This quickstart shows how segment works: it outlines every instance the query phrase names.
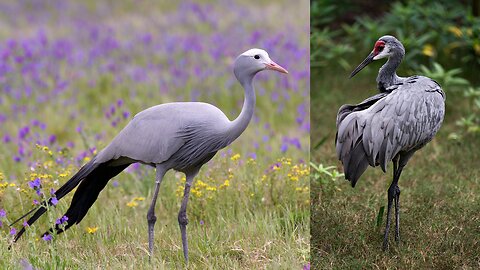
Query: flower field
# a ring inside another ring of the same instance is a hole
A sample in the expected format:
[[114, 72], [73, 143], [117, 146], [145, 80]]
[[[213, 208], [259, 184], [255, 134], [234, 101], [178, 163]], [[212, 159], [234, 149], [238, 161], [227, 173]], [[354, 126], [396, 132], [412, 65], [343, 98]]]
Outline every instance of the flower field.
[[[71, 195], [59, 201], [8, 251], [13, 235], [22, 227], [22, 221], [12, 227], [10, 223], [54, 192], [110, 141], [136, 113], [153, 105], [176, 101], [202, 101], [216, 105], [232, 120], [239, 114], [243, 101], [243, 90], [233, 75], [232, 64], [237, 55], [253, 47], [265, 49], [272, 59], [290, 71], [288, 75], [264, 72], [256, 77], [257, 106], [252, 121], [243, 135], [204, 166], [193, 185], [188, 211], [189, 219], [190, 269], [301, 269], [309, 260], [309, 127], [309, 17], [299, 18], [298, 14], [308, 14], [308, 1], [293, 4], [289, 1], [208, 1], [123, 1], [108, 2], [56, 0], [41, 4], [37, 1], [19, 1], [0, 4], [0, 190], [0, 268], [101, 268], [114, 269], [149, 268], [146, 213], [153, 193], [155, 173], [151, 167], [135, 164], [111, 180], [83, 221], [63, 234], [42, 238], [41, 234], [53, 224], [65, 223], [63, 215], [69, 204]], [[151, 264], [158, 269], [184, 267], [177, 217], [185, 179], [182, 173], [169, 172], [162, 185], [156, 209], [157, 217], [154, 255]]]

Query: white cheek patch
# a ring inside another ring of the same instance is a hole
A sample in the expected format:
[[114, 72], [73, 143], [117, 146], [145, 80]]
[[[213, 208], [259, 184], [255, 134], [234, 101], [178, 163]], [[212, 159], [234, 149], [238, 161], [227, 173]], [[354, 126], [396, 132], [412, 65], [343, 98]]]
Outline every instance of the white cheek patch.
[[386, 52], [389, 51], [387, 48], [384, 48], [379, 54], [374, 57], [373, 56], [373, 60], [378, 60], [389, 56], [390, 55]]

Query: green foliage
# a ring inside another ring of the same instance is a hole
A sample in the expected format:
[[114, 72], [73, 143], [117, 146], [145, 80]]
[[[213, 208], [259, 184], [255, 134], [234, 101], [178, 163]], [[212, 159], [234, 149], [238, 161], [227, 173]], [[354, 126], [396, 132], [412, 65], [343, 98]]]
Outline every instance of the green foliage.
[[[329, 19], [334, 11], [340, 9], [332, 4], [315, 3], [316, 7], [312, 9], [312, 36], [316, 38], [319, 32], [328, 32], [321, 34], [322, 40], [320, 45], [312, 42], [312, 49], [315, 62], [322, 62], [319, 58], [329, 58], [333, 48], [327, 48], [326, 55], [314, 53], [318, 49], [326, 49], [322, 44], [329, 44], [324, 40], [328, 37], [339, 46], [351, 46], [355, 43], [355, 49], [341, 49], [346, 54], [341, 57], [348, 59], [352, 57], [348, 53], [358, 54], [358, 48], [364, 48], [366, 54], [372, 48], [375, 41], [381, 36], [389, 34], [394, 35], [401, 40], [405, 47], [407, 52], [405, 64], [410, 70], [417, 70], [423, 64], [436, 61], [447, 67], [458, 65], [465, 65], [478, 68], [480, 64], [480, 19], [469, 15], [467, 7], [454, 1], [438, 1], [434, 2], [423, 0], [416, 0], [403, 2], [394, 2], [391, 6], [390, 10], [379, 19], [366, 16], [356, 18], [355, 23], [349, 25]], [[342, 25], [340, 31], [332, 30], [332, 26]], [[328, 5], [324, 10], [320, 11], [322, 5]], [[350, 9], [355, 9], [356, 5], [351, 5]], [[323, 16], [328, 19], [318, 19]], [[342, 6], [344, 11], [347, 7]]]
[[433, 63], [433, 67], [434, 68], [430, 69], [423, 65], [419, 67], [423, 75], [429, 77], [438, 82], [443, 88], [448, 89], [452, 87], [464, 87], [470, 85], [469, 81], [463, 78], [456, 76], [462, 73], [461, 68], [457, 68], [449, 70], [445, 70], [441, 65], [437, 63]]
[[322, 164], [318, 164], [318, 165], [310, 161], [310, 165], [312, 169], [311, 174], [311, 181], [315, 181], [320, 186], [321, 190], [328, 190], [335, 186], [334, 184], [337, 180], [337, 179], [341, 178], [345, 175], [344, 174], [339, 172], [336, 168], [335, 166], [325, 166]]
[[[383, 35], [394, 35], [402, 42], [406, 50], [405, 58], [398, 73], [402, 76], [416, 74], [427, 76], [439, 82], [447, 94], [447, 107], [456, 105], [450, 102], [450, 94], [465, 96], [469, 101], [471, 110], [457, 119], [457, 124], [462, 127], [461, 131], [451, 132], [450, 139], [461, 139], [463, 131], [474, 134], [478, 134], [480, 114], [479, 99], [475, 93], [480, 81], [478, 74], [480, 67], [480, 18], [472, 16], [470, 6], [453, 1], [440, 1], [415, 0], [411, 1], [397, 1], [392, 3], [387, 10], [374, 10], [361, 1], [316, 1], [312, 2], [311, 67], [323, 72], [334, 67], [346, 71], [352, 70], [371, 50], [375, 41]], [[363, 73], [368, 75], [368, 69]], [[359, 16], [354, 18], [352, 23], [352, 16]], [[376, 68], [369, 71], [376, 72]]]

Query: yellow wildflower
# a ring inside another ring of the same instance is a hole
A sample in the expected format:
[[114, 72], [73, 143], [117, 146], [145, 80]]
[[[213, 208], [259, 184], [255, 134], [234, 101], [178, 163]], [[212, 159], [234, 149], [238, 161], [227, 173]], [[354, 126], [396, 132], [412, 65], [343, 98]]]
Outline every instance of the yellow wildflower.
[[0, 180], [1, 182], [4, 178], [4, 176], [2, 172], [0, 172]]
[[65, 171], [64, 173], [60, 173], [58, 176], [61, 178], [67, 177], [70, 173], [71, 172]]
[[435, 51], [432, 45], [431, 44], [427, 44], [423, 46], [422, 54], [423, 54], [429, 57], [433, 57], [435, 55]]
[[455, 26], [450, 26], [448, 29], [448, 31], [452, 33], [457, 37], [461, 37], [463, 34], [462, 30]]
[[86, 232], [90, 234], [94, 234], [98, 229], [98, 227], [86, 227]]
[[474, 44], [473, 46], [474, 50], [477, 55], [480, 55], [480, 44], [476, 43], [478, 44]]
[[17, 185], [14, 183], [10, 183], [9, 186], [11, 187], [15, 187]]
[[133, 207], [131, 208], [138, 206], [138, 203], [134, 201], [131, 201], [126, 204], [128, 207]]
[[87, 156], [84, 158], [85, 163], [86, 162], [87, 162], [91, 160], [91, 158]]
[[202, 192], [200, 190], [193, 188], [195, 189], [191, 189], [191, 193], [196, 197], [202, 197]]
[[299, 177], [295, 175], [289, 174], [287, 175], [291, 181], [295, 181], [294, 182], [299, 180]]
[[199, 189], [200, 188], [205, 188], [209, 186], [204, 182], [200, 180], [196, 180], [198, 181], [195, 183], [195, 188]]
[[234, 155], [230, 158], [232, 161], [236, 161], [236, 160], [240, 159], [241, 155], [240, 157], [240, 154], [236, 154]]
[[217, 191], [217, 188], [213, 186], [209, 186], [205, 188], [207, 189], [205, 190], [212, 191]]
[[132, 200], [134, 201], [144, 201], [145, 199], [145, 197], [137, 197]]
[[223, 184], [221, 184], [219, 188], [221, 189], [224, 188], [228, 187], [230, 184], [228, 179], [226, 180], [225, 180]]

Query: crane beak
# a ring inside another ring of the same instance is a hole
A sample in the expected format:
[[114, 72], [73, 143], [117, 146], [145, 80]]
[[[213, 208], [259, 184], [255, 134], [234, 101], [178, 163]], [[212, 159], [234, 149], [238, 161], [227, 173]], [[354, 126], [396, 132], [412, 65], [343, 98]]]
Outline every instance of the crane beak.
[[265, 63], [265, 69], [268, 69], [278, 71], [278, 72], [288, 74], [288, 71], [284, 68], [272, 61], [268, 63]]
[[366, 66], [372, 62], [373, 62], [375, 55], [373, 51], [367, 56], [368, 57], [364, 59], [360, 65], [355, 68], [349, 77], [350, 78], [351, 78], [357, 74], [359, 72]]

